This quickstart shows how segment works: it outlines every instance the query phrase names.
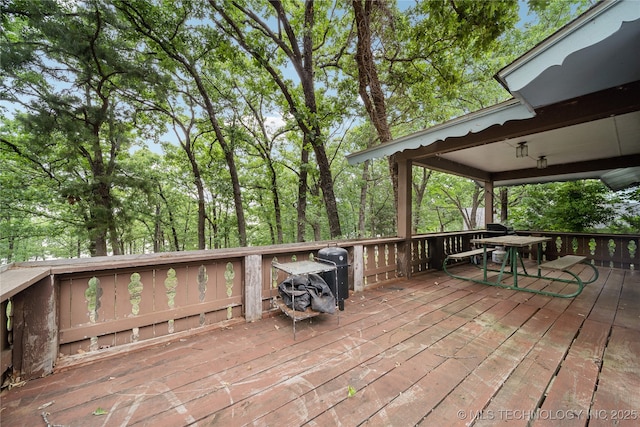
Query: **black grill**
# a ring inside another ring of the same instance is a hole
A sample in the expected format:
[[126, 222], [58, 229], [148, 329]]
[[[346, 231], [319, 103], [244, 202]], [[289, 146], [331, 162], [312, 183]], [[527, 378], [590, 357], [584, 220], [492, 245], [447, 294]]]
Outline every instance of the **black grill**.
[[515, 232], [512, 227], [509, 227], [505, 225], [498, 223], [491, 223], [486, 225], [487, 233], [491, 234], [492, 235], [513, 235], [516, 233]]

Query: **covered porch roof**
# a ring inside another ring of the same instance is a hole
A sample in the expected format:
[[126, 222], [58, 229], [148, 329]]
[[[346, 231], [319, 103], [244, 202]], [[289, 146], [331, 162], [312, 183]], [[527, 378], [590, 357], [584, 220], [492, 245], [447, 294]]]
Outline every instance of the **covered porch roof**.
[[[601, 2], [545, 40], [499, 72], [495, 76], [512, 95], [512, 99], [387, 143], [346, 156], [351, 164], [394, 154], [398, 161], [468, 177], [495, 186], [594, 178], [599, 178], [614, 190], [640, 183], [640, 54], [640, 8], [636, 1], [622, 0], [611, 2]], [[525, 142], [529, 150], [526, 157], [516, 157], [516, 146]], [[536, 162], [542, 155], [547, 161], [547, 168], [538, 169]]]

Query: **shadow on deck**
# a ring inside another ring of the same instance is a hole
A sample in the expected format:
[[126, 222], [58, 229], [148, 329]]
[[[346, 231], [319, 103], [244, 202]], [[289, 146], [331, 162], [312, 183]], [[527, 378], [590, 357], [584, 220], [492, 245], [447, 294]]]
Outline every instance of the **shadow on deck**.
[[[433, 272], [350, 296], [341, 315], [324, 315], [297, 323], [297, 336], [294, 342], [290, 319], [281, 314], [251, 324], [238, 324], [68, 369], [2, 393], [1, 425], [121, 426], [126, 425], [180, 426], [185, 425], [362, 425], [389, 426], [430, 425], [559, 425], [639, 425], [640, 415], [640, 272], [600, 268], [600, 278], [574, 299], [562, 299], [474, 284]], [[546, 281], [529, 279], [520, 285], [542, 287]]]

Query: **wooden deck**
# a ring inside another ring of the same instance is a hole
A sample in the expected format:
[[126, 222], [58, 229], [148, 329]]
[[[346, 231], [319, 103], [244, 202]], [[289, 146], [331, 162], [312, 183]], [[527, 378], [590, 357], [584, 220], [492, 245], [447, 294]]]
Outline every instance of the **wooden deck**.
[[[293, 340], [291, 320], [282, 314], [248, 324], [238, 324], [80, 366], [76, 366], [1, 393], [1, 426], [63, 425], [68, 426], [113, 426], [136, 425], [163, 426], [201, 425], [316, 426], [341, 425], [403, 426], [490, 425], [638, 425], [640, 421], [640, 272], [600, 268], [600, 278], [574, 299], [553, 298], [455, 280], [437, 271], [351, 296], [340, 315], [324, 315], [297, 323], [297, 338]], [[545, 280], [526, 279], [521, 285], [544, 286]]]

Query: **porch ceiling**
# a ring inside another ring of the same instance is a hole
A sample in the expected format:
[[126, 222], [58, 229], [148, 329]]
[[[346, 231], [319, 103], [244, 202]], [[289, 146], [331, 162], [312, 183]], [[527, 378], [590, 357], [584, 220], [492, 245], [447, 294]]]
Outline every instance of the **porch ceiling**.
[[[351, 164], [373, 158], [395, 154], [399, 160], [410, 160], [412, 164], [464, 176], [498, 186], [592, 178], [600, 178], [614, 190], [640, 183], [640, 55], [640, 9], [635, 1], [623, 1], [600, 3], [544, 41], [498, 73], [496, 77], [513, 95], [514, 99], [458, 118], [423, 131], [347, 156]], [[528, 157], [516, 158], [516, 148], [520, 142], [527, 142]], [[539, 170], [536, 165], [539, 156], [545, 156], [549, 167]]]
[[[626, 186], [637, 181], [637, 169], [640, 165], [640, 83], [620, 89], [606, 91], [597, 96], [585, 97], [540, 110], [535, 117], [494, 126], [480, 132], [434, 142], [430, 145], [398, 153], [398, 159], [409, 159], [416, 165], [469, 177], [481, 181], [493, 181], [495, 186], [592, 178], [606, 179], [614, 171], [625, 176], [635, 177], [631, 183], [622, 180], [612, 186]], [[520, 142], [527, 142], [528, 157], [516, 158], [516, 148]], [[594, 116], [599, 118], [575, 124], [570, 123], [582, 120], [590, 106], [595, 107]], [[549, 165], [544, 169], [537, 169], [537, 159], [544, 155]], [[620, 110], [622, 99], [628, 96], [625, 109], [633, 111], [617, 114], [613, 110]], [[606, 109], [606, 102], [615, 98], [615, 104]], [[615, 92], [626, 92], [622, 96], [616, 97]]]

